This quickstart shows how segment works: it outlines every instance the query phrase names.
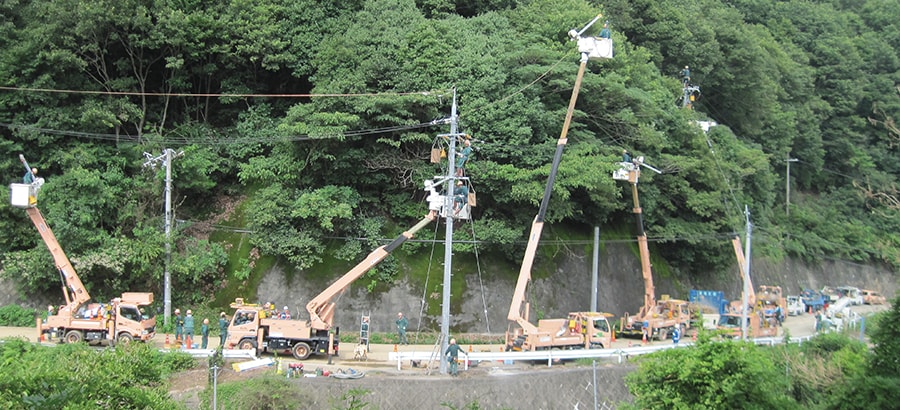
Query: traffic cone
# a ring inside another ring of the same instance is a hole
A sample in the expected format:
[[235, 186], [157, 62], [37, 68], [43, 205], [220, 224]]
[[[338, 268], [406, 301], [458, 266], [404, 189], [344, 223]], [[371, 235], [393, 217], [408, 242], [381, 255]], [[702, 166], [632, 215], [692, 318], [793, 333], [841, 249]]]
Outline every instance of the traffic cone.
[[167, 333], [165, 339], [164, 343], [164, 347], [165, 349], [169, 349], [171, 348], [169, 336]]
[[468, 352], [471, 352], [469, 353], [473, 352], [473, 348], [471, 344], [469, 346]]
[[644, 333], [642, 335], [642, 344], [646, 344], [647, 342], [647, 335], [648, 334]]
[[612, 342], [616, 342], [616, 335], [615, 331], [612, 331], [611, 334], [611, 340]]
[[394, 352], [398, 352], [398, 345], [396, 344], [394, 344], [393, 352], [394, 350]]

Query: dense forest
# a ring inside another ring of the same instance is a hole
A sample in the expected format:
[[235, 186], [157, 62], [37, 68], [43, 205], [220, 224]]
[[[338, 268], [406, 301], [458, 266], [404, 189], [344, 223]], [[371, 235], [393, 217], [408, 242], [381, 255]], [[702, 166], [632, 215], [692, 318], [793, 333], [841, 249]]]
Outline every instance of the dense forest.
[[[546, 221], [550, 224], [594, 227], [625, 239], [634, 235], [630, 188], [610, 178], [624, 148], [643, 157], [663, 174], [644, 173], [639, 186], [645, 226], [659, 256], [685, 274], [722, 270], [730, 261], [727, 237], [744, 228], [747, 208], [754, 227], [754, 251], [773, 258], [796, 257], [812, 262], [828, 258], [900, 267], [900, 211], [898, 191], [900, 136], [892, 119], [900, 112], [900, 8], [896, 1], [652, 0], [350, 0], [339, 2], [296, 0], [206, 2], [193, 0], [0, 0], [0, 166], [10, 182], [22, 181], [21, 153], [46, 179], [38, 205], [94, 296], [109, 297], [125, 289], [160, 290], [165, 261], [164, 202], [165, 170], [148, 160], [170, 149], [180, 153], [171, 164], [175, 226], [171, 269], [183, 303], [208, 301], [213, 290], [244, 280], [271, 258], [295, 271], [309, 271], [329, 259], [353, 261], [425, 214], [422, 181], [443, 171], [428, 155], [447, 127], [454, 91], [458, 97], [460, 130], [473, 137], [475, 153], [466, 170], [479, 196], [475, 215], [483, 251], [508, 255], [512, 264], [522, 256], [527, 230], [540, 202], [578, 67], [579, 55], [566, 33], [601, 14], [612, 30], [615, 58], [588, 63]], [[58, 275], [49, 254], [20, 208], [0, 208], [0, 251], [4, 276], [15, 279], [27, 293], [57, 289]], [[691, 110], [682, 107], [681, 69], [690, 65], [691, 83], [700, 88]], [[370, 274], [387, 282], [399, 268], [389, 260]], [[234, 231], [249, 232], [249, 244], [236, 245], [217, 238]], [[700, 120], [719, 123], [706, 132], [695, 124]], [[599, 23], [584, 34], [597, 35]]]

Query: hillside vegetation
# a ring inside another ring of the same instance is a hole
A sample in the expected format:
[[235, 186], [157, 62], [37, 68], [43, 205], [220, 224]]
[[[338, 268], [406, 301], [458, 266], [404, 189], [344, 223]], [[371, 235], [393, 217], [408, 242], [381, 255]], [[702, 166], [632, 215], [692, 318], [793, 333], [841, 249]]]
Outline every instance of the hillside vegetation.
[[[175, 304], [209, 302], [221, 288], [252, 285], [252, 274], [277, 261], [293, 271], [330, 276], [334, 260], [356, 261], [385, 238], [392, 238], [426, 213], [421, 181], [445, 171], [428, 160], [437, 135], [450, 132], [445, 120], [456, 89], [461, 130], [474, 137], [476, 151], [467, 171], [478, 194], [479, 250], [521, 258], [526, 233], [540, 201], [578, 67], [579, 55], [566, 33], [602, 13], [612, 29], [616, 58], [588, 63], [546, 221], [551, 224], [597, 226], [632, 237], [631, 189], [609, 177], [626, 148], [664, 173], [643, 173], [639, 190], [650, 240], [673, 244], [659, 247], [658, 256], [685, 273], [719, 271], [732, 264], [727, 238], [745, 225], [745, 204], [754, 225], [754, 253], [816, 261], [826, 257], [900, 267], [900, 221], [897, 186], [899, 136], [891, 118], [899, 113], [900, 7], [886, 1], [614, 0], [601, 3], [579, 0], [431, 0], [265, 1], [5, 0], [0, 3], [0, 165], [9, 182], [19, 181], [24, 171], [17, 157], [21, 152], [46, 180], [39, 206], [94, 297], [108, 298], [126, 289], [160, 291], [165, 262], [164, 205], [165, 169], [148, 161], [169, 149], [181, 154], [171, 164], [175, 224], [172, 268]], [[34, 228], [19, 208], [0, 208], [0, 249], [4, 276], [15, 279], [26, 293], [58, 289], [58, 272]], [[682, 108], [680, 71], [687, 64], [701, 93], [692, 110]], [[393, 257], [368, 274], [375, 283], [389, 283], [401, 268]], [[720, 124], [704, 134], [696, 120], [713, 120]]]

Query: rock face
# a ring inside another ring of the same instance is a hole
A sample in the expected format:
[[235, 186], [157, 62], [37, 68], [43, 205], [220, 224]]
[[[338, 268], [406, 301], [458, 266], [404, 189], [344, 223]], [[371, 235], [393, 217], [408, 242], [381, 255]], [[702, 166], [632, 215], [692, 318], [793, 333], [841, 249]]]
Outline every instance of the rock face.
[[[393, 332], [397, 312], [403, 311], [410, 321], [409, 330], [436, 331], [440, 329], [441, 289], [442, 274], [431, 274], [428, 292], [423, 292], [421, 285], [415, 286], [407, 279], [401, 278], [386, 292], [370, 294], [360, 280], [335, 300], [337, 304], [335, 320], [342, 332], [357, 332], [361, 315], [368, 314], [371, 318], [371, 332]], [[814, 266], [791, 260], [774, 263], [754, 257], [751, 273], [754, 287], [762, 284], [782, 286], [786, 294], [797, 294], [802, 289], [846, 285], [876, 290], [892, 299], [897, 291], [897, 274], [889, 269], [830, 260]], [[465, 280], [463, 297], [453, 296], [451, 327], [453, 332], [502, 334], [510, 324], [507, 318], [517, 273], [502, 276], [459, 272], [454, 274], [453, 281]], [[580, 254], [575, 250], [560, 258], [555, 272], [536, 276], [526, 289], [526, 301], [531, 302], [531, 320], [535, 321], [540, 313], [545, 318], [565, 317], [568, 312], [590, 310], [592, 255]], [[639, 260], [625, 244], [609, 244], [601, 251], [599, 269], [598, 310], [611, 313], [617, 318], [626, 312], [635, 313], [641, 305], [644, 291]], [[277, 266], [265, 275], [258, 288], [257, 300], [274, 302], [278, 306], [288, 305], [296, 317], [307, 318], [305, 303], [324, 289], [322, 285], [310, 286], [301, 274], [288, 281]], [[733, 277], [694, 279], [694, 284], [687, 278], [670, 278], [654, 277], [655, 294], [687, 299], [690, 289], [722, 290], [729, 299], [739, 299], [742, 286], [735, 266]]]

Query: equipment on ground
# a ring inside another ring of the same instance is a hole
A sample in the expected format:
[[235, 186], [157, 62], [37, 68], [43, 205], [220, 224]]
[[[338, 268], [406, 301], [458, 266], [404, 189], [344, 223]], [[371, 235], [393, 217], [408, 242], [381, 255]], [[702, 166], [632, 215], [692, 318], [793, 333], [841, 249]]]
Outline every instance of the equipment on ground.
[[607, 318], [612, 315], [599, 312], [580, 312], [570, 313], [568, 318], [539, 320], [537, 326], [529, 321], [529, 304], [525, 302], [525, 289], [531, 278], [531, 270], [540, 238], [553, 186], [558, 170], [563, 150], [567, 142], [567, 135], [573, 114], [582, 79], [589, 59], [612, 58], [612, 40], [607, 38], [581, 37], [583, 33], [602, 16], [599, 15], [579, 31], [573, 29], [569, 33], [571, 39], [577, 41], [581, 59], [579, 69], [571, 96], [561, 135], [558, 141], [550, 172], [538, 213], [533, 222], [522, 264], [507, 319], [519, 326], [515, 328], [512, 322], [506, 334], [506, 351], [519, 350], [590, 348], [602, 348], [611, 346], [612, 334]]
[[[37, 195], [43, 182], [41, 177], [28, 184], [11, 184], [11, 206], [24, 209], [34, 224], [53, 257], [63, 283], [63, 293], [67, 304], [59, 306], [54, 315], [50, 313], [45, 320], [37, 319], [38, 341], [44, 339], [70, 343], [85, 341], [106, 341], [111, 344], [120, 343], [128, 343], [134, 340], [147, 341], [155, 335], [156, 319], [142, 308], [153, 302], [153, 294], [142, 292], [128, 292], [106, 303], [89, 303], [91, 298], [55, 236], [37, 207]], [[19, 157], [27, 171], [31, 171], [23, 155]]]

